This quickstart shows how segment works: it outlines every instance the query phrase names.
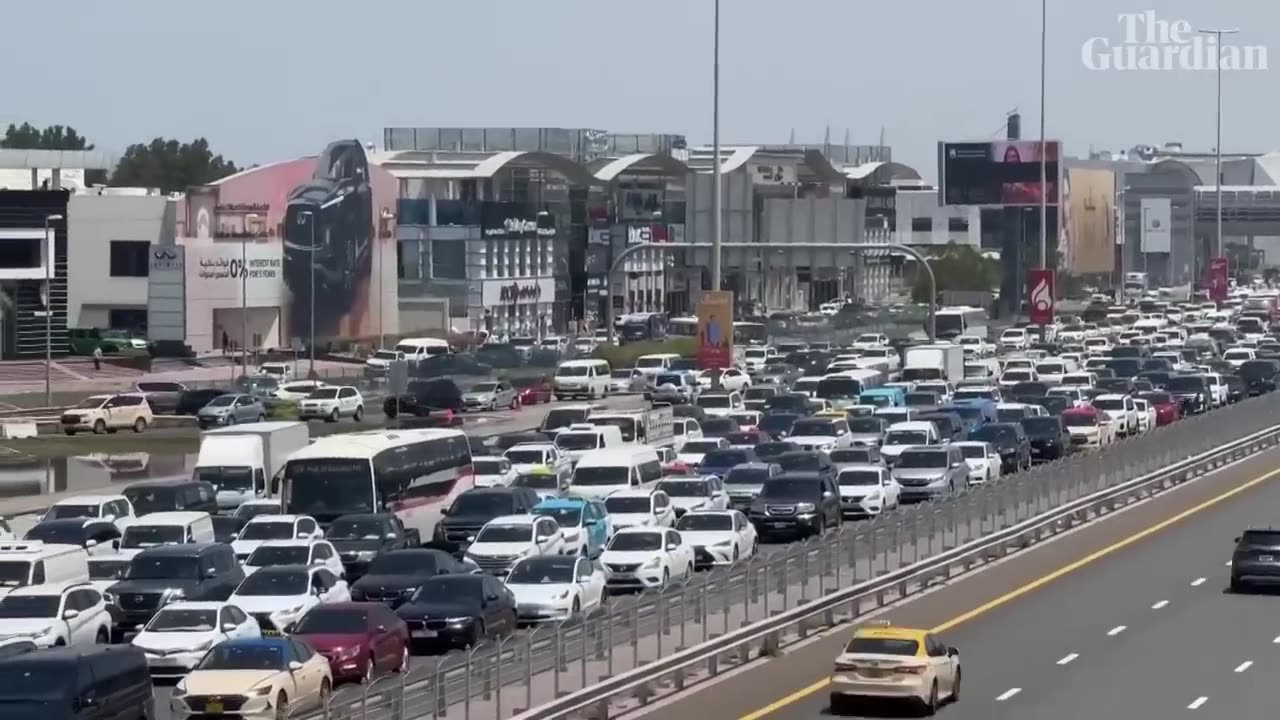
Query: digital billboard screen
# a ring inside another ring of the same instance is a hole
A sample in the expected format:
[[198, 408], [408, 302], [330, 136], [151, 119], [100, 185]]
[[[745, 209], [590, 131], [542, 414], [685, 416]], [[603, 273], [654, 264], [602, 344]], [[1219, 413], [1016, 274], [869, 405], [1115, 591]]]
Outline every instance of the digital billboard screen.
[[[941, 202], [945, 205], [1022, 206], [1039, 206], [1043, 191], [1048, 205], [1058, 205], [1060, 142], [1048, 140], [1043, 146], [1037, 141], [986, 141], [988, 142], [939, 143], [939, 169]], [[1045, 188], [1040, 187], [1042, 153], [1045, 160]]]

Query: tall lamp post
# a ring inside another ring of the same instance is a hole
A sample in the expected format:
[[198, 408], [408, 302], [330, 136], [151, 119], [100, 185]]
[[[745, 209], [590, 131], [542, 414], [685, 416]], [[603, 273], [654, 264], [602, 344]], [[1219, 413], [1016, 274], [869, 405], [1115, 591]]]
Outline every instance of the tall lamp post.
[[[377, 230], [377, 242], [375, 246], [377, 254], [375, 261], [377, 265], [377, 280], [378, 312], [378, 330], [379, 340], [378, 349], [382, 349], [385, 345], [385, 334], [383, 318], [383, 301], [383, 282], [384, 272], [383, 267], [382, 228], [381, 223]], [[383, 208], [381, 212], [381, 220], [389, 226], [395, 216], [389, 209]], [[392, 238], [394, 242], [394, 232]]]
[[1222, 81], [1221, 52], [1222, 36], [1239, 33], [1239, 28], [1199, 28], [1200, 33], [1215, 36], [1216, 64], [1216, 136], [1215, 159], [1216, 232], [1216, 248], [1215, 257], [1222, 257], [1223, 253], [1222, 214], [1222, 124]]
[[1041, 0], [1040, 76], [1040, 115], [1039, 119], [1040, 173], [1040, 269], [1049, 269], [1047, 255], [1047, 156], [1045, 123], [1046, 105], [1046, 66], [1047, 44], [1047, 0]]
[[720, 48], [720, 0], [714, 0], [713, 59], [713, 164], [712, 197], [713, 210], [712, 219], [711, 279], [713, 292], [722, 289], [721, 245], [722, 241], [721, 217], [722, 209], [722, 190], [719, 110], [720, 74], [719, 60]]
[[56, 238], [54, 234], [53, 223], [65, 220], [63, 214], [51, 214], [45, 217], [45, 306], [44, 310], [45, 320], [45, 348], [46, 352], [45, 375], [46, 407], [52, 406], [51, 380], [52, 346], [52, 292], [53, 266], [56, 261]]

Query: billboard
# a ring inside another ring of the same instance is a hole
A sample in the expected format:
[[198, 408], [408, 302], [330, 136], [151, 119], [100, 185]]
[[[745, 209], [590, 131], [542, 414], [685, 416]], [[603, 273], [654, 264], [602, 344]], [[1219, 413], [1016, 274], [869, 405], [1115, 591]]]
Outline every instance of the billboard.
[[1229, 260], [1224, 257], [1210, 258], [1208, 269], [1208, 288], [1210, 299], [1216, 302], [1224, 302], [1228, 299], [1229, 287]]
[[[959, 143], [939, 142], [940, 203], [944, 205], [1039, 206], [1043, 194], [1048, 205], [1055, 206], [1059, 203], [1059, 173], [1060, 141], [1047, 141], [1043, 147], [1038, 141], [988, 141]], [[1042, 156], [1045, 160], [1046, 185], [1041, 188], [1040, 177]]]
[[1172, 223], [1170, 198], [1142, 198], [1140, 202], [1141, 224], [1140, 249], [1144, 253], [1171, 253], [1171, 235]]
[[549, 213], [531, 211], [527, 203], [488, 201], [481, 203], [480, 214], [481, 233], [484, 238], [501, 240], [545, 238], [552, 239], [557, 235], [555, 217]]
[[313, 307], [315, 336], [322, 339], [369, 337], [398, 330], [396, 250], [393, 224], [397, 186], [395, 179], [379, 166], [370, 166], [363, 146], [356, 139], [333, 142], [311, 162], [312, 174], [288, 191], [281, 230], [283, 241], [282, 276], [289, 295], [286, 326], [289, 338], [309, 338]]
[[1028, 307], [1029, 320], [1032, 324], [1043, 325], [1051, 324], [1054, 318], [1055, 302], [1054, 271], [1047, 269], [1032, 269], [1027, 271]]
[[702, 291], [695, 311], [698, 318], [698, 340], [697, 361], [699, 368], [704, 370], [731, 367], [733, 352], [733, 293], [729, 291]]
[[1115, 271], [1115, 203], [1116, 175], [1110, 170], [1070, 168], [1064, 173], [1063, 184], [1062, 241], [1060, 245], [1064, 258], [1063, 267], [1072, 274], [1107, 274]]

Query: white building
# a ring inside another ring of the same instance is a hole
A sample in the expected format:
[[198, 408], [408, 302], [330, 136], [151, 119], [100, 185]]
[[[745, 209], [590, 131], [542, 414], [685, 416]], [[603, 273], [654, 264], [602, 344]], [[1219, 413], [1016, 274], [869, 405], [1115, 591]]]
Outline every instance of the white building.
[[175, 204], [169, 197], [143, 189], [121, 188], [71, 196], [68, 202], [68, 326], [72, 328], [139, 329], [146, 327], [150, 246], [172, 238]]

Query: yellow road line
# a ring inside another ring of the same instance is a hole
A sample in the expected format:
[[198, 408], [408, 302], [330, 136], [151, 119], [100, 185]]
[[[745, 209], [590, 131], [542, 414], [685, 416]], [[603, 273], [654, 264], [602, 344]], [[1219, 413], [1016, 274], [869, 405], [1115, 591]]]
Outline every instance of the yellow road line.
[[[1113, 553], [1169, 527], [1174, 524], [1280, 475], [1280, 468], [1254, 478], [1245, 483], [1202, 502], [1190, 508], [1040, 577], [932, 628], [930, 632], [939, 633], [950, 630]], [[826, 688], [829, 684], [829, 678], [824, 678], [746, 715], [738, 720], [759, 720]]]

